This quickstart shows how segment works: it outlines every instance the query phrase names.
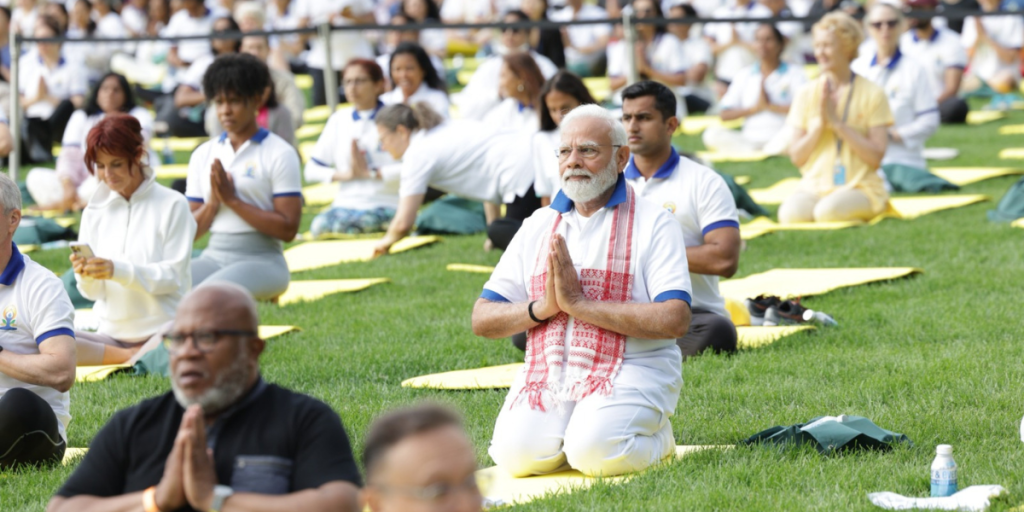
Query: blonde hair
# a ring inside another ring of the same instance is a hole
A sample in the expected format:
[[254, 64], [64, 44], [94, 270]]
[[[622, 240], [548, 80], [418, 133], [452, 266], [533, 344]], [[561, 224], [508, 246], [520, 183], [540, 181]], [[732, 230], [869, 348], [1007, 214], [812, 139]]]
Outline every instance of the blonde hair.
[[822, 17], [818, 22], [813, 25], [812, 32], [824, 32], [833, 34], [837, 40], [849, 56], [851, 61], [857, 57], [860, 44], [864, 41], [864, 32], [860, 24], [848, 14], [841, 12], [832, 12]]

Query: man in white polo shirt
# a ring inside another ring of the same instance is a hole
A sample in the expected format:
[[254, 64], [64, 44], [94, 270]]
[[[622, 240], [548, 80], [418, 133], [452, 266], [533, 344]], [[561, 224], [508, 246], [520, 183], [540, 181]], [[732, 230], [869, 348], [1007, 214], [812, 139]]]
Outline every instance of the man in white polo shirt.
[[[926, 18], [908, 18], [909, 29], [900, 38], [900, 50], [905, 57], [912, 59], [924, 68], [931, 82], [938, 106], [942, 123], [964, 123], [969, 109], [967, 101], [957, 96], [968, 60], [966, 52], [961, 44], [960, 35], [945, 27], [937, 27], [933, 25], [931, 17]], [[938, 5], [938, 0], [909, 0], [907, 5], [916, 13], [934, 13]]]
[[550, 205], [527, 218], [502, 257], [474, 307], [472, 322], [476, 335], [499, 339], [527, 330], [526, 364], [516, 377], [497, 420], [489, 451], [496, 464], [516, 477], [549, 473], [568, 465], [588, 475], [611, 476], [644, 469], [675, 453], [675, 441], [669, 419], [674, 413], [682, 383], [681, 356], [674, 339], [686, 333], [690, 318], [690, 283], [683, 237], [672, 218], [662, 208], [639, 197], [620, 175], [630, 156], [623, 127], [608, 111], [596, 105], [582, 105], [563, 119], [558, 157], [562, 188]]
[[675, 97], [667, 87], [654, 81], [643, 81], [624, 89], [622, 121], [628, 136], [628, 143], [632, 154], [624, 175], [640, 196], [651, 201], [673, 214], [685, 241], [689, 275], [693, 290], [692, 315], [689, 331], [677, 341], [684, 357], [694, 356], [708, 348], [720, 353], [736, 351], [737, 333], [718, 288], [719, 277], [730, 277], [737, 271], [741, 244], [737, 211], [735, 201], [724, 180], [715, 171], [679, 155], [670, 143], [679, 123], [676, 113]]
[[21, 219], [21, 197], [19, 187], [4, 173], [0, 178], [0, 237], [0, 268], [0, 347], [0, 470], [23, 465], [34, 465], [61, 460], [66, 447], [66, 427], [71, 418], [68, 392], [75, 380], [75, 343], [73, 335], [73, 308], [60, 280], [54, 273], [21, 254], [12, 239]]

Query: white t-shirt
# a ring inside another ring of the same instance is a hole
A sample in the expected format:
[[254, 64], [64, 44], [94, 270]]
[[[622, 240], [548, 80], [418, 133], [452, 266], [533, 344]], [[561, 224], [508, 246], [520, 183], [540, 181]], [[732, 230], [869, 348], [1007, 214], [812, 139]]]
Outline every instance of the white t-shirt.
[[[680, 45], [679, 53], [685, 56], [688, 60], [687, 71], [692, 68], [701, 64], [708, 66], [709, 75], [711, 73], [714, 60], [711, 48], [705, 40], [698, 38], [691, 38], [679, 41]], [[687, 85], [676, 88], [676, 92], [682, 97], [689, 95], [695, 95], [712, 103], [715, 97], [714, 93], [703, 83], [687, 83]]]
[[506, 98], [484, 115], [483, 123], [488, 126], [527, 133], [532, 133], [538, 131], [540, 122], [537, 110], [531, 107], [524, 105], [512, 98]]
[[206, 71], [216, 58], [212, 53], [198, 58], [191, 63], [184, 73], [178, 77], [178, 83], [189, 87], [199, 92], [203, 92], [203, 79]]
[[[704, 236], [714, 230], [725, 227], [739, 227], [738, 215], [734, 199], [723, 178], [711, 169], [681, 156], [673, 149], [669, 160], [648, 180], [643, 177], [635, 166], [632, 156], [623, 174], [640, 196], [671, 213], [681, 230], [686, 248], [705, 244]], [[688, 274], [692, 285], [692, 308], [710, 311], [725, 317], [730, 317], [725, 307], [725, 301], [719, 291], [719, 276], [692, 273]]]
[[[299, 157], [294, 148], [282, 138], [261, 127], [258, 132], [235, 152], [225, 132], [216, 140], [209, 141], [199, 146], [191, 155], [186, 183], [186, 196], [189, 201], [203, 203], [211, 197], [210, 172], [214, 160], [219, 159], [226, 172], [232, 175], [238, 197], [243, 201], [266, 211], [272, 211], [274, 197], [301, 197], [301, 169]], [[227, 206], [221, 206], [210, 228], [210, 233], [249, 233], [258, 231]]]
[[[390, 155], [381, 149], [377, 128], [374, 120], [377, 112], [383, 104], [379, 104], [377, 110], [358, 112], [352, 107], [341, 109], [330, 116], [311, 153], [305, 169], [305, 177], [308, 182], [330, 183], [336, 169], [348, 169], [351, 165], [351, 141], [355, 140], [366, 157], [368, 166], [374, 170], [395, 163]], [[337, 193], [331, 207], [359, 210], [370, 210], [382, 207], [398, 209], [398, 182], [373, 179], [359, 179], [339, 183]]]
[[946, 28], [935, 28], [932, 36], [928, 39], [919, 39], [915, 30], [909, 30], [900, 37], [900, 49], [904, 56], [913, 60], [923, 67], [931, 80], [933, 92], [938, 96], [945, 90], [945, 73], [947, 69], [954, 68], [962, 72], [968, 64], [967, 54], [962, 45], [958, 34]]
[[[760, 102], [762, 82], [770, 102], [775, 105], [790, 105], [800, 86], [808, 81], [801, 66], [790, 65], [782, 61], [779, 67], [763, 79], [759, 64], [744, 68], [734, 78], [720, 103], [723, 110], [752, 108]], [[745, 119], [742, 130], [744, 137], [755, 142], [764, 143], [774, 138], [785, 125], [786, 115], [768, 111], [762, 111]]]
[[[269, 30], [291, 30], [299, 27], [300, 18], [295, 15], [294, 3], [289, 3], [284, 12], [278, 12], [278, 8], [276, 2], [269, 0], [266, 4], [266, 25]], [[279, 45], [279, 41], [296, 42], [299, 36], [295, 34], [279, 35], [270, 36], [270, 42], [271, 48], [277, 48]]]
[[[88, 134], [91, 129], [104, 118], [106, 114], [102, 112], [88, 116], [84, 110], [76, 110], [70, 118], [66, 127], [62, 141], [62, 146], [77, 146], [85, 149]], [[153, 119], [152, 114], [145, 108], [137, 106], [127, 113], [136, 118], [140, 123], [143, 137], [147, 147], [151, 138]]]
[[[741, 46], [733, 46], [719, 53], [715, 68], [715, 75], [717, 79], [728, 82], [743, 68], [754, 63], [756, 58], [752, 52]], [[756, 21], [746, 23], [707, 23], [704, 28], [705, 35], [720, 45], [732, 42], [733, 38], [733, 25], [742, 42], [754, 43], [757, 26]], [[744, 6], [733, 4], [721, 7], [714, 14], [714, 18], [756, 18], [771, 17], [773, 14], [770, 9], [755, 1], [751, 1], [748, 5]]]
[[[465, 87], [459, 92], [452, 95], [453, 102], [458, 106], [460, 115], [464, 118], [481, 120], [495, 106], [500, 102], [499, 90], [500, 74], [504, 58], [498, 54], [487, 58], [480, 64]], [[538, 66], [545, 80], [550, 79], [559, 69], [546, 57], [530, 50], [530, 54]]]
[[880, 65], [877, 60], [877, 55], [862, 55], [851, 64], [851, 70], [873, 82], [884, 90], [894, 119], [894, 125], [902, 138], [902, 142], [889, 141], [882, 164], [900, 164], [927, 170], [927, 164], [922, 153], [926, 141], [938, 129], [940, 122], [936, 95], [932, 89], [930, 78], [922, 66], [913, 59], [905, 56], [897, 49], [896, 55], [885, 65]]
[[[590, 54], [582, 54], [577, 48], [591, 46], [601, 39], [611, 36], [611, 24], [589, 24], [585, 25], [573, 25], [566, 28], [569, 40], [573, 47], [565, 47], [566, 61], [571, 64], [589, 62], [601, 54], [600, 50]], [[578, 13], [574, 13], [572, 8], [568, 6], [552, 13], [550, 17], [551, 21], [559, 22], [577, 20], [587, 20], [608, 19], [608, 14], [604, 9], [594, 5], [584, 4]]]
[[126, 30], [130, 31], [137, 35], [144, 35], [148, 22], [148, 14], [143, 10], [131, 4], [126, 4], [121, 11], [121, 19]]
[[[161, 32], [161, 36], [165, 37], [184, 36], [209, 35], [213, 30], [215, 16], [208, 8], [203, 16], [196, 18], [191, 17], [187, 10], [180, 10], [171, 17], [167, 25]], [[212, 54], [210, 41], [206, 39], [186, 40], [172, 42], [172, 46], [177, 48], [179, 58], [186, 63], [193, 63], [201, 57]]]
[[[372, 0], [296, 0], [293, 10], [296, 17], [310, 20], [310, 24], [315, 26], [329, 21], [330, 17], [347, 8], [351, 9], [353, 15], [359, 16], [371, 13], [374, 7]], [[331, 33], [331, 47], [332, 67], [336, 70], [341, 70], [348, 61], [354, 58], [363, 58], [372, 59], [374, 55], [370, 42], [361, 34], [355, 31], [336, 31]], [[306, 64], [312, 68], [323, 69], [326, 63], [326, 53], [319, 37], [315, 37], [310, 40], [310, 48], [306, 58]], [[333, 26], [341, 26], [354, 24], [352, 21], [339, 16]]]
[[41, 10], [39, 7], [27, 11], [19, 7], [15, 7], [12, 11], [10, 23], [12, 29], [17, 28], [23, 37], [29, 37], [33, 36], [36, 23]]
[[[657, 35], [651, 44], [646, 47], [645, 51], [648, 62], [654, 69], [662, 73], [671, 74], [685, 73], [691, 66], [688, 56], [681, 51], [681, 43], [674, 35], [666, 33]], [[623, 77], [627, 75], [626, 64], [626, 57], [627, 45], [625, 40], [618, 40], [609, 44], [607, 48], [607, 73], [609, 77]]]
[[[94, 37], [119, 38], [129, 37], [124, 23], [118, 13], [112, 11], [98, 20]], [[92, 43], [97, 45], [105, 51], [111, 53], [123, 48], [124, 43]]]
[[551, 131], [539, 131], [532, 136], [530, 156], [532, 157], [532, 166], [535, 172], [534, 185], [535, 194], [539, 197], [553, 197], [561, 188], [561, 183], [558, 159], [555, 152], [561, 142], [560, 135], [560, 130], [557, 128]]
[[498, 131], [501, 127], [493, 127], [473, 120], [455, 120], [446, 122], [428, 131], [418, 130], [413, 134], [400, 166], [390, 166], [381, 170], [385, 180], [394, 179], [392, 172], [400, 173], [399, 197], [404, 197], [426, 193], [428, 186], [469, 199], [497, 203], [508, 203], [525, 193], [533, 183], [533, 170], [524, 167], [522, 155], [528, 141], [526, 136], [516, 132]]
[[[615, 191], [606, 206], [588, 218], [578, 215], [573, 203], [560, 191], [549, 207], [539, 209], [525, 221], [507, 248], [483, 289], [482, 298], [496, 302], [524, 303], [530, 300], [529, 287], [535, 273], [539, 251], [548, 248], [555, 217], [561, 215], [561, 220], [555, 232], [564, 237], [570, 256], [576, 268], [606, 268], [607, 252], [615, 206], [625, 201], [627, 183], [621, 174]], [[678, 225], [663, 208], [638, 196], [636, 203], [632, 256], [635, 260], [632, 289], [632, 302], [646, 304], [678, 299], [691, 303], [691, 286], [684, 241]], [[627, 336], [625, 351], [630, 354], [660, 349], [675, 344], [675, 339], [644, 340]], [[574, 321], [570, 319], [565, 339], [570, 339]]]
[[[980, 18], [983, 26], [990, 37], [997, 43], [1005, 48], [1012, 48], [1018, 50], [1024, 45], [1024, 18], [1020, 14], [1003, 16], [987, 16]], [[1020, 70], [1021, 62], [1018, 51], [1015, 55], [1015, 59], [1010, 63], [1001, 61], [993, 48], [988, 43], [978, 47], [970, 62], [970, 72], [985, 81], [993, 79], [1001, 72], [1009, 72], [1013, 77], [1021, 78]], [[961, 39], [964, 48], [972, 48], [977, 40], [977, 32], [974, 17], [966, 17], [964, 21]]]
[[[10, 260], [0, 275], [0, 305], [2, 313], [0, 320], [0, 345], [7, 351], [17, 354], [39, 354], [39, 345], [54, 336], [65, 335], [74, 337], [74, 309], [61, 281], [54, 273], [19, 252], [14, 243]], [[28, 384], [0, 372], [0, 396], [14, 388], [23, 388], [33, 392], [49, 404], [59, 421], [58, 425], [61, 437], [67, 439], [66, 428], [71, 419], [68, 392], [61, 392], [53, 388]]]
[[400, 88], [396, 87], [390, 91], [383, 94], [379, 98], [385, 105], [389, 105], [403, 103], [411, 106], [421, 102], [425, 102], [437, 113], [445, 118], [449, 118], [449, 99], [446, 93], [442, 91], [431, 88], [423, 81], [416, 91], [407, 99]]
[[[44, 64], [40, 55], [34, 52], [28, 52], [20, 58], [19, 92], [26, 98], [32, 98], [37, 95], [40, 78], [44, 80], [50, 95], [62, 100], [87, 93], [87, 76], [83, 67], [69, 59], [61, 57], [56, 67], [51, 69]], [[56, 106], [44, 101], [32, 105], [25, 110], [25, 117], [48, 119], [53, 113]]]

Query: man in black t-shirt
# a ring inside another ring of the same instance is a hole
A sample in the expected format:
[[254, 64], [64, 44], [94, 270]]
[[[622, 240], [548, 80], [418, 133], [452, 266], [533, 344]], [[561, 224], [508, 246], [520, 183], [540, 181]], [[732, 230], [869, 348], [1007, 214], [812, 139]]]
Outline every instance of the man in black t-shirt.
[[197, 289], [181, 301], [173, 327], [164, 340], [170, 354], [172, 391], [116, 413], [94, 439], [85, 458], [50, 503], [49, 512], [124, 511], [166, 512], [181, 511], [355, 511], [361, 481], [347, 436], [338, 416], [324, 403], [261, 380], [258, 359], [266, 344], [257, 335], [258, 324], [255, 303], [245, 290], [230, 284], [214, 284]]

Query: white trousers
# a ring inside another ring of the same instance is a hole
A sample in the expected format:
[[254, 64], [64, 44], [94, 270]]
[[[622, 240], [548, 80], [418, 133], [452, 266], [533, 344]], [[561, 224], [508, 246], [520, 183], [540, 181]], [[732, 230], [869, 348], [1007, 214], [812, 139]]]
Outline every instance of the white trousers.
[[489, 450], [490, 455], [497, 465], [517, 477], [550, 473], [570, 467], [590, 476], [612, 476], [642, 470], [672, 455], [675, 450], [675, 442], [669, 419], [674, 413], [682, 383], [680, 350], [673, 345], [644, 353], [627, 355], [614, 382], [611, 395], [592, 394], [578, 402], [569, 402], [558, 408], [548, 391], [542, 397], [545, 411], [531, 409], [524, 397], [511, 408], [525, 382], [525, 369], [518, 374], [498, 416]]
[[[26, 186], [31, 197], [38, 205], [49, 206], [61, 203], [64, 199], [64, 192], [63, 185], [55, 170], [44, 168], [33, 168], [26, 177]], [[88, 201], [94, 192], [98, 183], [94, 176], [90, 176], [77, 188], [79, 199], [83, 201]]]
[[762, 152], [769, 155], [779, 155], [787, 153], [792, 139], [792, 128], [784, 127], [770, 139], [765, 142], [755, 141], [743, 135], [741, 131], [718, 126], [710, 126], [702, 134], [703, 143], [711, 151], [726, 153], [747, 153]]

